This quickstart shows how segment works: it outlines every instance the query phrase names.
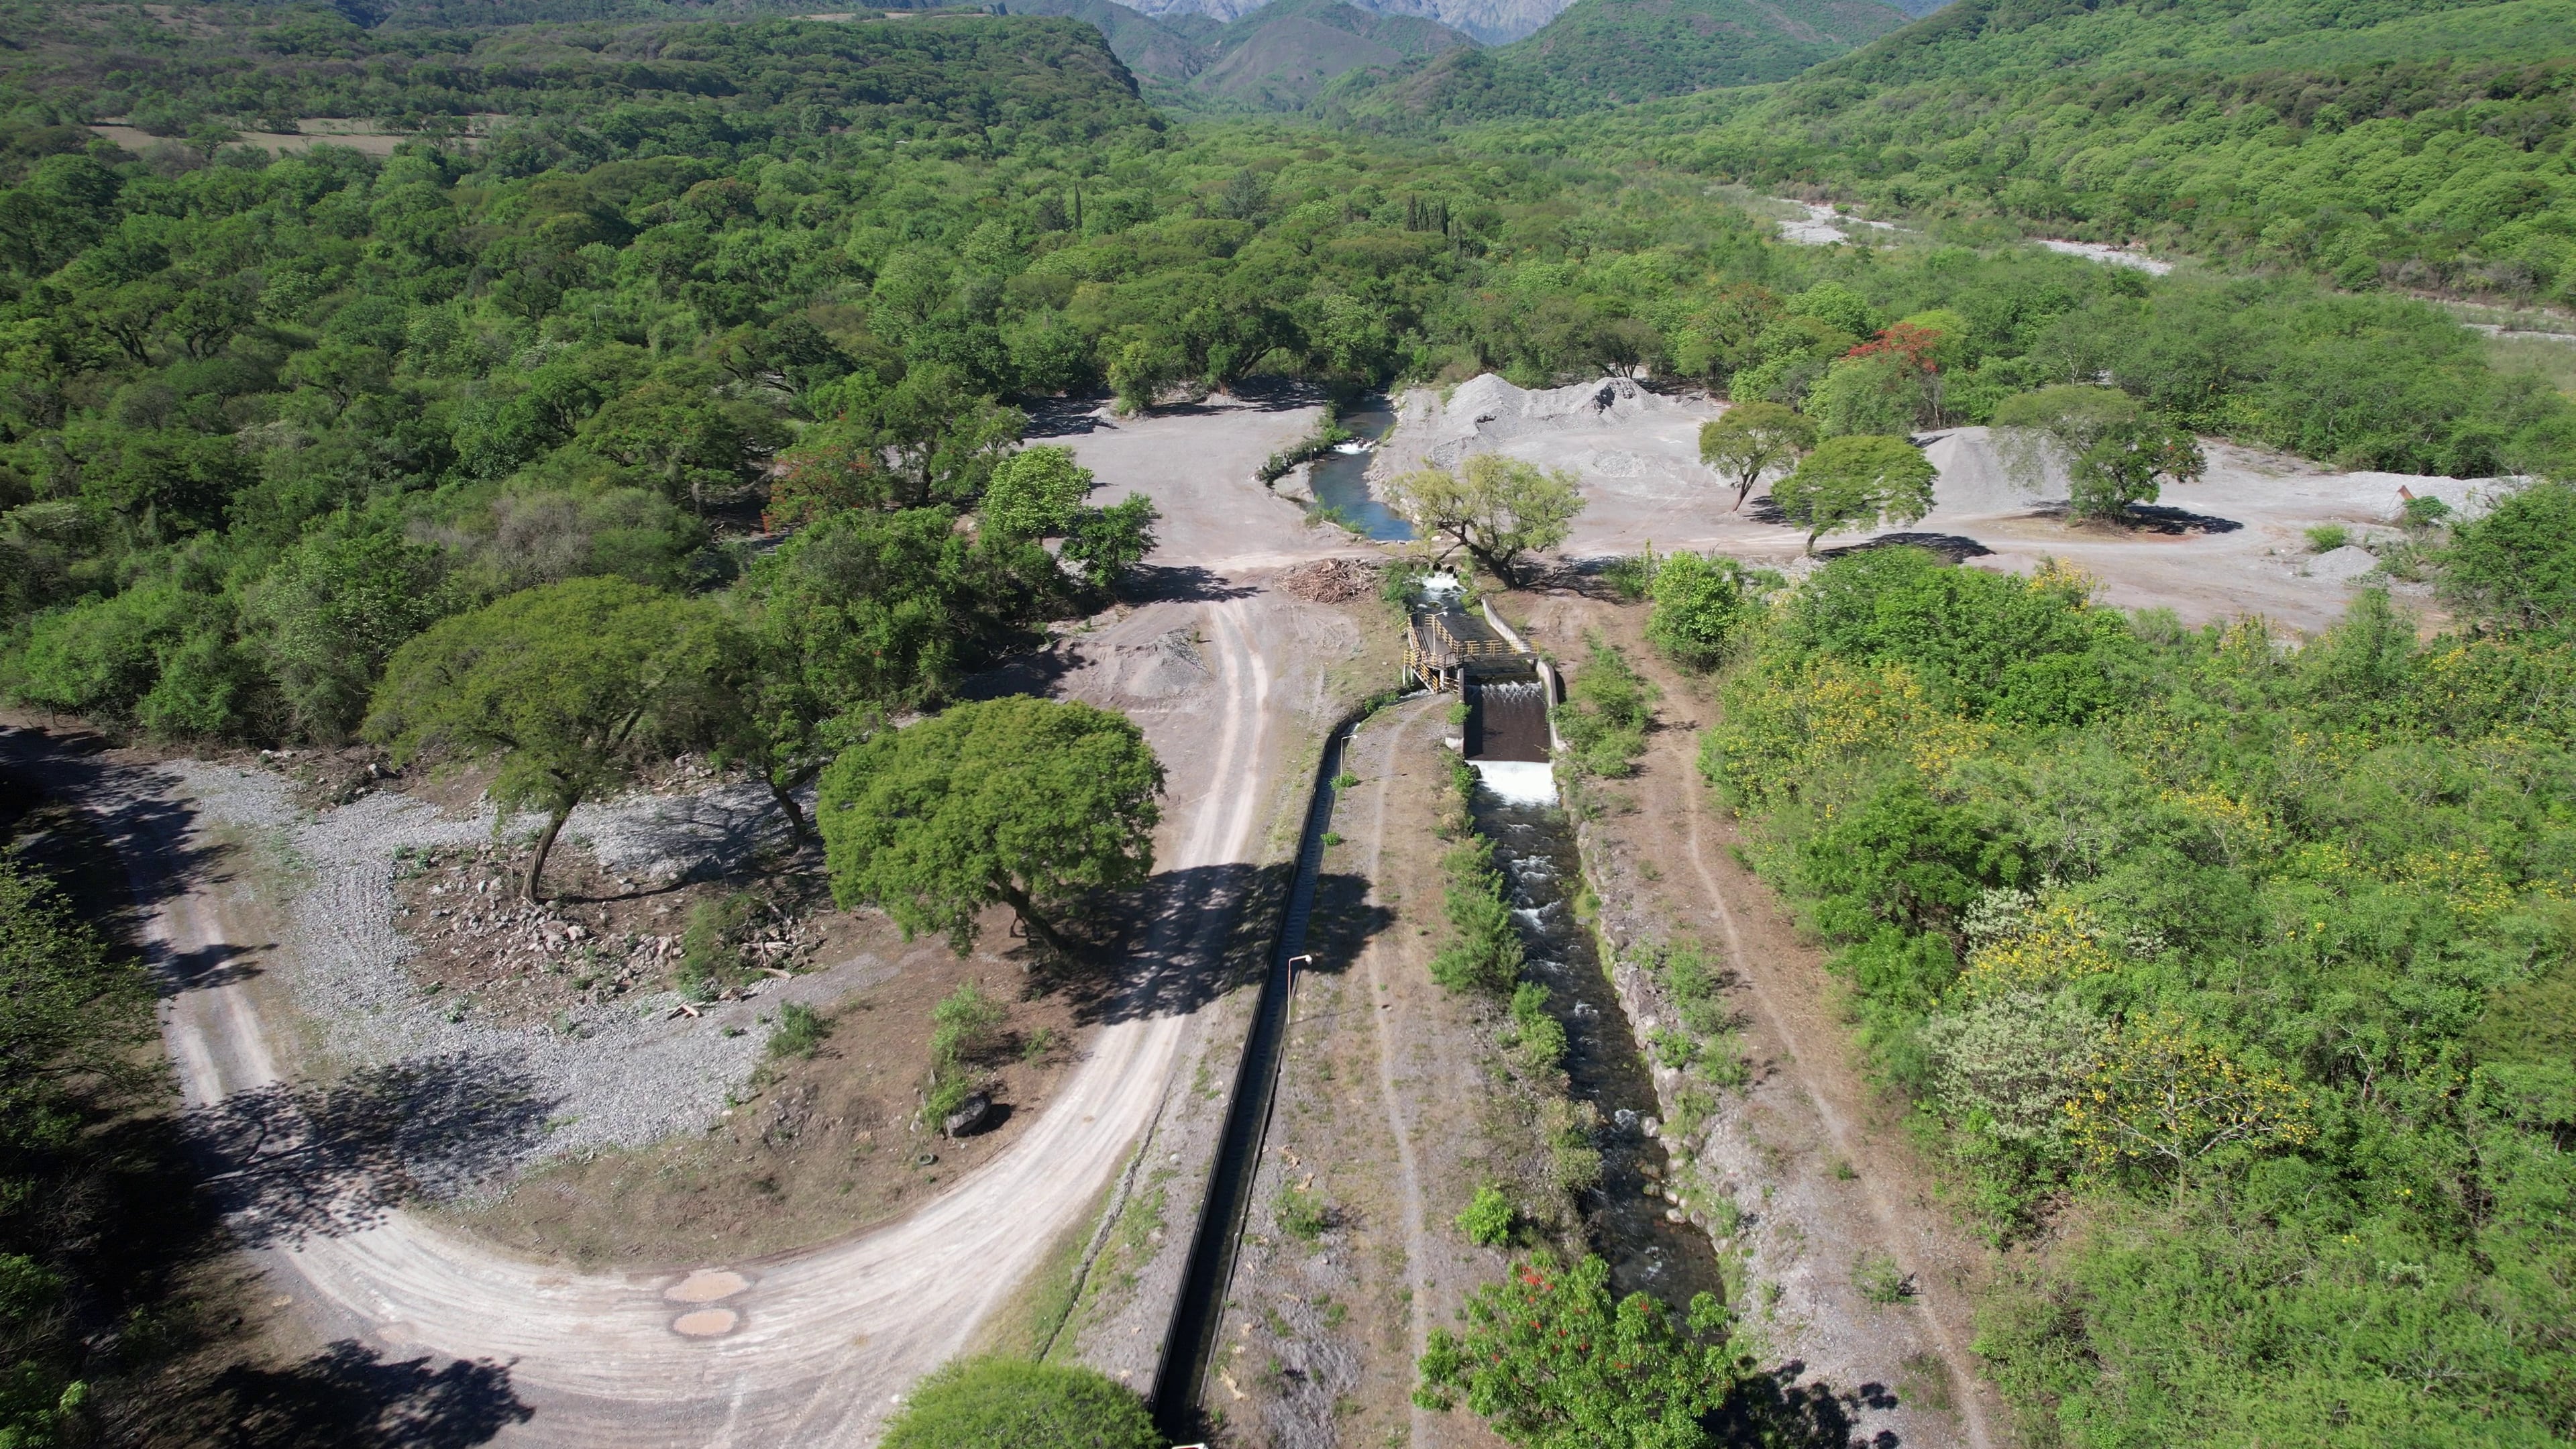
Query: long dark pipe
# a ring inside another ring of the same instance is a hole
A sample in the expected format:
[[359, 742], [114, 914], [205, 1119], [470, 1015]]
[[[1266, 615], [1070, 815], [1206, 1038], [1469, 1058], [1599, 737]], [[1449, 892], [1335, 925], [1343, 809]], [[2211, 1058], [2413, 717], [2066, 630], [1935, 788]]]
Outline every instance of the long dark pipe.
[[1244, 1051], [1240, 1060], [1214, 1165], [1201, 1206], [1172, 1319], [1165, 1338], [1149, 1400], [1158, 1428], [1175, 1442], [1196, 1437], [1202, 1427], [1199, 1410], [1273, 1106], [1295, 973], [1293, 964], [1302, 954], [1335, 796], [1334, 784], [1350, 733], [1381, 703], [1373, 702], [1336, 723], [1321, 752], [1290, 889]]

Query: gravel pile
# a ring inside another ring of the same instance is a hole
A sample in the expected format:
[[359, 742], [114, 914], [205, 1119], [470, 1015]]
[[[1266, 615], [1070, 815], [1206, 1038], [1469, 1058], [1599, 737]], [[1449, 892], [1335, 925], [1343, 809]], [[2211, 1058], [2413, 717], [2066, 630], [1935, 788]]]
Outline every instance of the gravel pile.
[[[670, 1015], [680, 998], [670, 990], [578, 1007], [552, 1024], [506, 1026], [455, 1013], [453, 1001], [420, 993], [402, 966], [412, 947], [394, 928], [396, 852], [471, 847], [492, 837], [492, 813], [457, 819], [405, 796], [381, 792], [311, 817], [295, 811], [280, 777], [197, 762], [173, 764], [209, 822], [262, 839], [294, 869], [300, 887], [287, 912], [288, 937], [272, 968], [286, 981], [334, 1066], [359, 1069], [463, 1058], [501, 1063], [546, 1107], [545, 1128], [507, 1168], [558, 1155], [642, 1144], [711, 1123], [757, 1064], [771, 1029], [757, 1020], [785, 1000], [824, 1006], [883, 970], [871, 957], [771, 984], [754, 1000], [709, 1004], [698, 1017]], [[682, 801], [642, 798], [575, 813], [585, 836], [632, 868], [706, 869], [714, 858], [689, 851], [731, 849], [766, 827], [744, 815], [742, 790], [726, 787]], [[765, 792], [753, 785], [759, 810], [772, 814]]]
[[1373, 564], [1357, 559], [1337, 558], [1312, 561], [1290, 569], [1279, 577], [1278, 587], [1295, 597], [1314, 603], [1340, 603], [1366, 597], [1379, 588], [1379, 570]]
[[[755, 782], [734, 782], [680, 795], [635, 797], [605, 805], [579, 807], [567, 820], [565, 833], [574, 843], [588, 847], [604, 869], [656, 886], [690, 878], [726, 874], [743, 867], [762, 846], [785, 840], [786, 824], [765, 786]], [[811, 789], [804, 801], [810, 812]]]
[[[1567, 430], [1586, 431], [1612, 426], [1623, 428], [1697, 415], [1692, 401], [1660, 395], [1632, 379], [1613, 377], [1553, 389], [1526, 390], [1488, 372], [1457, 386], [1444, 403], [1436, 393], [1418, 388], [1398, 401], [1398, 437], [1435, 467], [1454, 467], [1469, 454], [1503, 450], [1505, 444]], [[1382, 450], [1379, 468], [1396, 469], [1395, 454]]]

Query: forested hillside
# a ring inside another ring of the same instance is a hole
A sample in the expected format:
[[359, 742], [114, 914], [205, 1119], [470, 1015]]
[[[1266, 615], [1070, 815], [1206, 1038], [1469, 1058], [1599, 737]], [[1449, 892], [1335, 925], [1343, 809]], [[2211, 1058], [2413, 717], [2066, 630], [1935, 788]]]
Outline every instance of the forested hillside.
[[[1725, 12], [1584, 0], [1553, 50], [1453, 50], [1414, 79], [1457, 91], [1395, 119], [1541, 113], [1438, 136], [1165, 116], [1084, 18], [913, 15], [897, 22], [616, 18], [473, 30], [449, 3], [364, 28], [321, 8], [45, 12], [0, 75], [0, 695], [179, 744], [461, 740], [511, 710], [592, 709], [628, 756], [503, 780], [554, 814], [650, 752], [710, 751], [790, 799], [842, 750], [1133, 584], [1156, 519], [1028, 435], [1030, 413], [1069, 395], [1141, 410], [1222, 388], [1337, 393], [1498, 373], [1530, 387], [1622, 374], [1717, 391], [1916, 463], [1905, 433], [1988, 419], [2049, 387], [2081, 393], [2143, 428], [2231, 438], [2349, 467], [2474, 476], [2576, 471], [2576, 406], [2539, 375], [2495, 371], [2474, 332], [2381, 282], [2563, 298], [2565, 69], [2498, 48], [2560, 42], [2542, 0], [2465, 10], [1965, 5], [1780, 85], [1603, 110], [1614, 97], [1711, 80], [1693, 56], [1769, 66]], [[2321, 642], [2117, 614], [2062, 570], [2023, 581], [1887, 550], [1827, 564], [1798, 591], [1732, 597], [1708, 773], [1769, 835], [1768, 867], [1841, 950], [1873, 1049], [1999, 1241], [2067, 1233], [1992, 1305], [1984, 1350], [2014, 1402], [2071, 1444], [2191, 1443], [2223, 1423], [2249, 1443], [2544, 1443], [2571, 1433], [2566, 1252], [2569, 495], [2546, 481], [2444, 541], [2429, 514], [2412, 545], [2447, 582], [2455, 632], [2429, 644], [2375, 596]], [[1959, 223], [1946, 242], [1798, 248], [1719, 192], [1718, 177], [1817, 186]], [[8, 1415], [47, 1433], [82, 1354], [65, 1287], [46, 1276], [10, 1314]], [[2024, 248], [1980, 218], [2186, 247], [2268, 268], [2150, 276]], [[28, 888], [14, 973], [106, 955]], [[232, 139], [322, 118], [375, 123], [391, 156], [332, 146], [280, 157]], [[1889, 14], [1773, 7], [1762, 14], [1854, 40]], [[552, 651], [485, 695], [443, 682]], [[0, 1195], [13, 1245], [36, 1240], [24, 1196]], [[2183, 1088], [2221, 1106], [2155, 1116]]]
[[[238, 23], [201, 34], [120, 20], [113, 35], [83, 36], [76, 26], [56, 33], [80, 44], [42, 44], [12, 55], [0, 70], [14, 133], [60, 123], [122, 116], [149, 132], [220, 146], [234, 128], [292, 132], [299, 117], [360, 117], [434, 135], [466, 129], [469, 117], [511, 117], [527, 137], [551, 127], [593, 158], [682, 149], [705, 156], [790, 133], [817, 134], [841, 127], [1050, 127], [1060, 136], [1094, 136], [1156, 120], [1135, 97], [1132, 79], [1083, 24], [1037, 21], [1007, 27], [970, 19], [863, 25], [792, 23], [526, 27], [479, 32], [363, 31], [330, 11], [299, 9], [214, 12]], [[79, 149], [86, 136], [57, 129], [10, 143], [19, 152]]]
[[[699, 591], [740, 572], [723, 540], [778, 470], [820, 499], [970, 509], [1019, 428], [1010, 398], [1106, 385], [1132, 400], [1271, 374], [1348, 387], [1498, 368], [1531, 383], [1607, 369], [1695, 379], [1797, 404], [1878, 328], [1925, 315], [1951, 335], [1940, 415], [1975, 420], [2015, 391], [2099, 372], [2193, 424], [2369, 466], [2478, 474], [2564, 455], [2566, 400], [2485, 368], [2468, 333], [2414, 304], [2328, 298], [2286, 284], [2151, 283], [2057, 257], [1956, 251], [1873, 256], [1782, 247], [1694, 182], [1471, 158], [1446, 148], [1238, 128], [1183, 141], [1144, 105], [1093, 29], [1067, 20], [1005, 18], [843, 25], [775, 21], [485, 33], [456, 53], [364, 68], [167, 57], [116, 81], [118, 99], [188, 117], [193, 135], [137, 160], [81, 142], [70, 79], [51, 70], [16, 113], [20, 180], [0, 204], [11, 295], [0, 482], [8, 502], [9, 690], [19, 699], [177, 733], [327, 740], [354, 730], [373, 669], [410, 630], [525, 586], [592, 573]], [[507, 103], [520, 112], [473, 146], [422, 146], [383, 162], [328, 148], [287, 160], [218, 142], [248, 107], [363, 114], [367, 103], [463, 113]], [[1051, 604], [1034, 594], [995, 617], [951, 619], [962, 664]], [[874, 445], [906, 460], [882, 479], [860, 464]], [[363, 581], [363, 610], [329, 602]]]
[[1335, 91], [1332, 99], [1361, 124], [1415, 127], [1506, 116], [1552, 116], [1578, 114], [1665, 96], [1786, 79], [1905, 23], [1906, 15], [1876, 0], [1579, 0], [1529, 38], [1486, 54], [1453, 53], [1399, 76], [1358, 75]]
[[1471, 38], [1426, 19], [1382, 14], [1333, 0], [1277, 0], [1223, 26], [1188, 13], [1155, 18], [1109, 0], [1021, 0], [1009, 7], [1013, 13], [1069, 16], [1095, 24], [1120, 58], [1146, 83], [1148, 97], [1185, 113], [1302, 111], [1329, 83], [1354, 70], [1400, 71], [1445, 51], [1474, 47]]
[[1813, 185], [1892, 212], [1937, 219], [1998, 218], [2036, 232], [2193, 251], [2239, 266], [2295, 268], [2355, 290], [2381, 286], [2454, 289], [2515, 300], [2570, 301], [2576, 228], [2565, 161], [2576, 50], [2576, 9], [2554, 0], [2478, 5], [2134, 4], [2031, 6], [1969, 0], [1762, 95], [1738, 94], [1622, 118], [1619, 140], [1710, 174], [1762, 186]]
[[2452, 593], [2478, 627], [2428, 643], [2376, 592], [2326, 637], [2286, 652], [2257, 619], [2199, 629], [2098, 607], [2081, 575], [1999, 576], [1897, 548], [1827, 566], [1753, 629], [1701, 758], [1708, 778], [1765, 828], [1766, 867], [1835, 943], [1869, 1050], [1955, 1166], [1968, 1210], [1998, 1244], [2024, 1240], [2042, 1223], [2067, 1235], [2047, 1269], [2022, 1272], [1988, 1302], [1978, 1348], [2042, 1441], [2073, 1444], [2530, 1445], [2561, 1443], [2576, 1425], [2576, 1246], [2564, 1229], [2576, 1196], [2567, 1145], [2576, 1124], [2570, 958], [2576, 591], [2576, 493], [2543, 483], [2461, 535]]

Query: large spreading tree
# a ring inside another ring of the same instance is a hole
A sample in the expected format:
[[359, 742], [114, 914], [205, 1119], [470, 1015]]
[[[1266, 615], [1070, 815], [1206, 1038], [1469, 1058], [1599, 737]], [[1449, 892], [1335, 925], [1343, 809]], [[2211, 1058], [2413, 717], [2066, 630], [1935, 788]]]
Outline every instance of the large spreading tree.
[[1829, 439], [1819, 444], [1794, 473], [1774, 486], [1771, 497], [1790, 522], [1806, 530], [1806, 552], [1812, 555], [1817, 537], [1846, 528], [1891, 522], [1914, 523], [1930, 512], [1937, 469], [1902, 437], [1861, 435]]
[[1088, 892], [1138, 886], [1149, 876], [1164, 770], [1136, 727], [1122, 715], [1083, 704], [1019, 697], [963, 704], [906, 728], [879, 735], [844, 752], [822, 776], [819, 815], [834, 898], [845, 908], [878, 905], [909, 934], [942, 932], [960, 952], [972, 945], [981, 911], [995, 903], [1008, 903], [1033, 938], [1061, 954], [1067, 945], [1050, 917], [1060, 906]]
[[504, 811], [533, 807], [547, 816], [523, 881], [528, 897], [540, 898], [543, 870], [566, 816], [582, 801], [632, 781], [640, 764], [711, 736], [728, 708], [729, 674], [746, 652], [732, 629], [702, 604], [612, 577], [587, 577], [513, 594], [474, 612], [446, 619], [396, 650], [375, 693], [365, 735], [389, 747], [398, 766], [432, 752], [451, 761], [498, 760], [491, 796]]
[[1433, 466], [1405, 474], [1389, 483], [1389, 504], [1423, 538], [1443, 540], [1439, 556], [1444, 559], [1462, 549], [1508, 587], [1519, 587], [1518, 564], [1523, 555], [1563, 544], [1572, 520], [1585, 506], [1573, 474], [1490, 453], [1469, 456], [1455, 472]]
[[2062, 472], [2068, 481], [2070, 515], [2107, 522], [2125, 518], [2135, 504], [2156, 501], [2164, 481], [2186, 482], [2203, 476], [2207, 463], [2194, 434], [2114, 388], [2060, 384], [2004, 399], [1994, 414], [1995, 437], [2009, 469], [2028, 486], [2042, 486], [2051, 470]]
[[1698, 438], [1701, 462], [1730, 480], [1736, 488], [1734, 509], [1739, 509], [1763, 476], [1792, 466], [1817, 442], [1818, 428], [1810, 418], [1781, 403], [1751, 401], [1734, 404], [1721, 416], [1703, 424]]

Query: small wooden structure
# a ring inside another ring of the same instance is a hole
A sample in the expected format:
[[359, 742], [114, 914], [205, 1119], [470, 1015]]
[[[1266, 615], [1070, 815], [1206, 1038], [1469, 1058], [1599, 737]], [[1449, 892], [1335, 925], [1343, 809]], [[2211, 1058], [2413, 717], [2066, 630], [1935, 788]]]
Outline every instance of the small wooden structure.
[[1416, 610], [1411, 616], [1404, 665], [1406, 682], [1437, 691], [1461, 691], [1470, 677], [1491, 674], [1534, 675], [1534, 658], [1495, 632], [1485, 621], [1454, 607]]

